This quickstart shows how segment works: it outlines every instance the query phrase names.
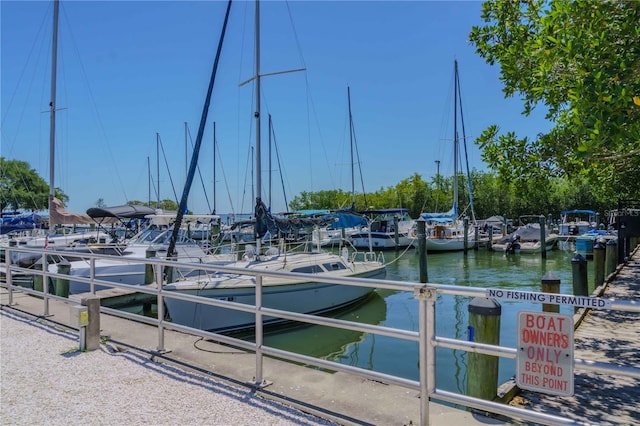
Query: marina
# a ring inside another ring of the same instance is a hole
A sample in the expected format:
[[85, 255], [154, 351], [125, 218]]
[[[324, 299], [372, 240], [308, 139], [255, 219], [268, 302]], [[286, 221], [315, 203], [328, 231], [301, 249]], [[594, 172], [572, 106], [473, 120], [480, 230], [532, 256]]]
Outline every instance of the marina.
[[[3, 99], [3, 128], [10, 158], [0, 157], [4, 173], [0, 190], [0, 301], [3, 424], [81, 423], [402, 425], [459, 424], [640, 424], [640, 333], [640, 219], [634, 143], [628, 144], [640, 103], [628, 71], [636, 58], [618, 46], [632, 46], [636, 10], [624, 3], [585, 3], [563, 9], [533, 2], [524, 6], [479, 3], [452, 34], [425, 22], [424, 15], [452, 30], [462, 11], [435, 3], [373, 4], [365, 10], [346, 3], [212, 2], [113, 6], [69, 4], [53, 0], [46, 11], [34, 3], [7, 3], [3, 30], [15, 43], [3, 47], [12, 66], [2, 68], [11, 98]], [[456, 53], [452, 84], [453, 109], [433, 106], [446, 87], [438, 65], [445, 60], [429, 51], [433, 39], [450, 55], [463, 32], [466, 51], [484, 59], [482, 67], [461, 56], [470, 75], [471, 120], [465, 124]], [[351, 105], [351, 86], [347, 86], [351, 194], [340, 189], [347, 150], [339, 147], [337, 99], [327, 95], [356, 75], [366, 151], [359, 153]], [[520, 124], [492, 102], [488, 93], [517, 94], [527, 117], [538, 104], [548, 108], [543, 125]], [[194, 118], [202, 105], [195, 139], [184, 120], [184, 153], [175, 151], [175, 137], [167, 135], [166, 153], [159, 131], [179, 117]], [[75, 86], [86, 78], [101, 132], [89, 131]], [[93, 59], [74, 67], [81, 79], [57, 67], [76, 38]], [[43, 111], [48, 114], [48, 167], [41, 164], [45, 151], [35, 131]], [[36, 102], [34, 79], [46, 66], [50, 96]], [[80, 17], [79, 38], [58, 30], [60, 18]], [[137, 24], [110, 37], [95, 37], [104, 21], [124, 30], [127, 19]], [[104, 122], [96, 107], [99, 99], [118, 101]], [[436, 139], [433, 117], [444, 111], [447, 132]], [[67, 147], [66, 135], [96, 135], [75, 148]], [[592, 33], [576, 25], [585, 15], [604, 30]], [[601, 42], [601, 47], [565, 45], [577, 36]], [[155, 177], [145, 142], [155, 132]], [[30, 72], [31, 52], [49, 55]], [[66, 210], [77, 200], [90, 207], [85, 214]], [[85, 70], [97, 71], [99, 86], [94, 93]], [[499, 73], [487, 79], [481, 70], [499, 63]], [[106, 207], [104, 197], [115, 197], [127, 204]], [[171, 47], [189, 45], [186, 61]], [[106, 128], [122, 149], [111, 150]], [[52, 25], [35, 27], [41, 12]], [[612, 51], [619, 57], [620, 70], [608, 60]], [[99, 164], [77, 155], [92, 151]], [[227, 194], [218, 205], [216, 194], [224, 185]], [[316, 25], [331, 19], [332, 32]], [[558, 71], [552, 82], [544, 78], [550, 69]], [[124, 182], [117, 169], [126, 167], [128, 177]], [[453, 156], [443, 155], [442, 147], [453, 147]], [[160, 83], [164, 74], [173, 76], [172, 83]], [[363, 191], [356, 192], [356, 168]], [[322, 96], [310, 95], [319, 82]], [[121, 105], [136, 105], [135, 115]], [[288, 49], [299, 57], [291, 64]], [[416, 30], [433, 29], [427, 37]]]

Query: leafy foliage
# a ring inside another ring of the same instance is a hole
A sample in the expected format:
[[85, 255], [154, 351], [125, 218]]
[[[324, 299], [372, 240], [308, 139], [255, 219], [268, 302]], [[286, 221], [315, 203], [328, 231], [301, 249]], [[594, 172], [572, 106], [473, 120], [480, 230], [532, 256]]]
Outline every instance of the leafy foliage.
[[[6, 208], [15, 209], [42, 210], [47, 209], [50, 189], [46, 181], [38, 175], [36, 171], [30, 167], [28, 163], [16, 160], [10, 160], [0, 157], [0, 210], [4, 211]], [[64, 203], [69, 199], [60, 189], [56, 188], [55, 193], [56, 197]]]
[[543, 105], [555, 126], [549, 133], [538, 135], [537, 139], [518, 138], [512, 131], [502, 134], [496, 125], [489, 127], [477, 141], [483, 151], [483, 160], [494, 170], [498, 171], [505, 180], [523, 182], [543, 182], [547, 177], [566, 176], [571, 179], [586, 179], [605, 193], [616, 192], [623, 198], [638, 198], [640, 194], [638, 174], [640, 167], [640, 24], [640, 1], [568, 0], [518, 0], [514, 1], [490, 0], [483, 3], [482, 18], [487, 25], [472, 28], [470, 39], [481, 56], [490, 64], [500, 63], [505, 97], [520, 95], [524, 104], [523, 113], [527, 115], [539, 105]]
[[[478, 171], [474, 169], [470, 175], [476, 219], [487, 218], [494, 215], [501, 215], [510, 218], [534, 214], [551, 215], [559, 219], [560, 211], [572, 209], [591, 209], [597, 211], [604, 218], [607, 212], [617, 207], [617, 195], [596, 190], [585, 176], [579, 176], [571, 180], [565, 177], [549, 177], [544, 180], [515, 181], [504, 179], [496, 173]], [[408, 208], [412, 217], [418, 217], [421, 212], [440, 212], [450, 210], [453, 199], [453, 177], [436, 176], [431, 182], [425, 182], [417, 173], [389, 188], [382, 188], [373, 193], [366, 194], [368, 204], [363, 204], [364, 195], [358, 194], [356, 210], [391, 208], [401, 207]], [[334, 209], [350, 205], [350, 195], [339, 190], [314, 193], [305, 192], [294, 198], [290, 204], [291, 210], [314, 209]], [[471, 217], [471, 212], [468, 191], [460, 191], [460, 211]], [[459, 174], [458, 178], [461, 189], [467, 187], [467, 178]], [[345, 198], [349, 203], [344, 204]]]

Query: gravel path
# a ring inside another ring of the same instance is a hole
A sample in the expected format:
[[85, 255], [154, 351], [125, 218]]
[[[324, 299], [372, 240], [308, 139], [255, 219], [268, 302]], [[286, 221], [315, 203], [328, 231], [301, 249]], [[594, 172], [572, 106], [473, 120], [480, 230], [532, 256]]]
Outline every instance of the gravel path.
[[258, 397], [248, 389], [236, 388], [172, 366], [154, 362], [135, 352], [112, 352], [103, 344], [99, 350], [88, 352], [79, 352], [78, 336], [44, 321], [29, 319], [0, 309], [0, 425], [67, 425], [71, 424], [104, 425], [181, 425], [196, 424], [229, 425], [333, 425], [334, 423], [308, 415], [283, 404]]

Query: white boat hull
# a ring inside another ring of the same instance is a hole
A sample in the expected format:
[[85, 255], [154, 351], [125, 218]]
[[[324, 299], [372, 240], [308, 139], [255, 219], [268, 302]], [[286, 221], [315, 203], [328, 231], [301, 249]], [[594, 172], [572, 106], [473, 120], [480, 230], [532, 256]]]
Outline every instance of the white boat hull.
[[[378, 232], [371, 232], [371, 247], [374, 249], [390, 249], [401, 248], [413, 245], [413, 240], [405, 234], [400, 234], [398, 238], [398, 243], [396, 246], [395, 234]], [[353, 246], [360, 249], [367, 249], [370, 247], [369, 240], [369, 232], [354, 233], [350, 238]]]
[[[302, 313], [315, 314], [335, 310], [354, 303], [370, 294], [374, 288], [315, 282], [311, 273], [308, 281], [295, 280], [270, 277], [263, 278], [262, 297], [264, 307]], [[235, 331], [255, 327], [255, 314], [247, 312], [175, 299], [167, 296], [165, 302], [170, 319], [178, 324], [209, 331], [224, 332]], [[194, 279], [175, 282], [165, 286], [165, 290], [255, 306], [255, 280], [254, 276], [221, 274], [216, 276], [204, 278], [200, 281]], [[317, 275], [366, 278], [384, 278], [386, 273], [385, 267], [377, 262], [365, 262], [357, 266], [357, 272], [349, 269], [334, 272], [324, 272]], [[264, 324], [273, 324], [286, 322], [280, 318], [263, 317]], [[272, 269], [268, 266], [256, 266], [255, 269]]]
[[[459, 251], [464, 250], [464, 246], [465, 246], [463, 238], [440, 239], [432, 238], [426, 238], [426, 248], [428, 253], [431, 252]], [[467, 242], [467, 248], [470, 249], [474, 248], [475, 241], [470, 238]]]

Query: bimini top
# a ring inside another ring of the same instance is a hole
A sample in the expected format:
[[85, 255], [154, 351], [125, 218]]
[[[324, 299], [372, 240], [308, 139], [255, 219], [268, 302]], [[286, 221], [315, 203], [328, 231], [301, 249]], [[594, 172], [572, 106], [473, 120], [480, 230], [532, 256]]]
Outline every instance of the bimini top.
[[591, 210], [579, 209], [575, 209], [577, 210], [566, 210], [561, 212], [561, 215], [574, 214], [586, 214], [595, 215], [596, 213], [595, 211]]
[[155, 209], [141, 205], [121, 205], [121, 206], [98, 208], [100, 207], [89, 208], [86, 213], [89, 216], [94, 219], [99, 218], [107, 218], [111, 217], [121, 219], [144, 219], [146, 215], [151, 215], [156, 213]]

